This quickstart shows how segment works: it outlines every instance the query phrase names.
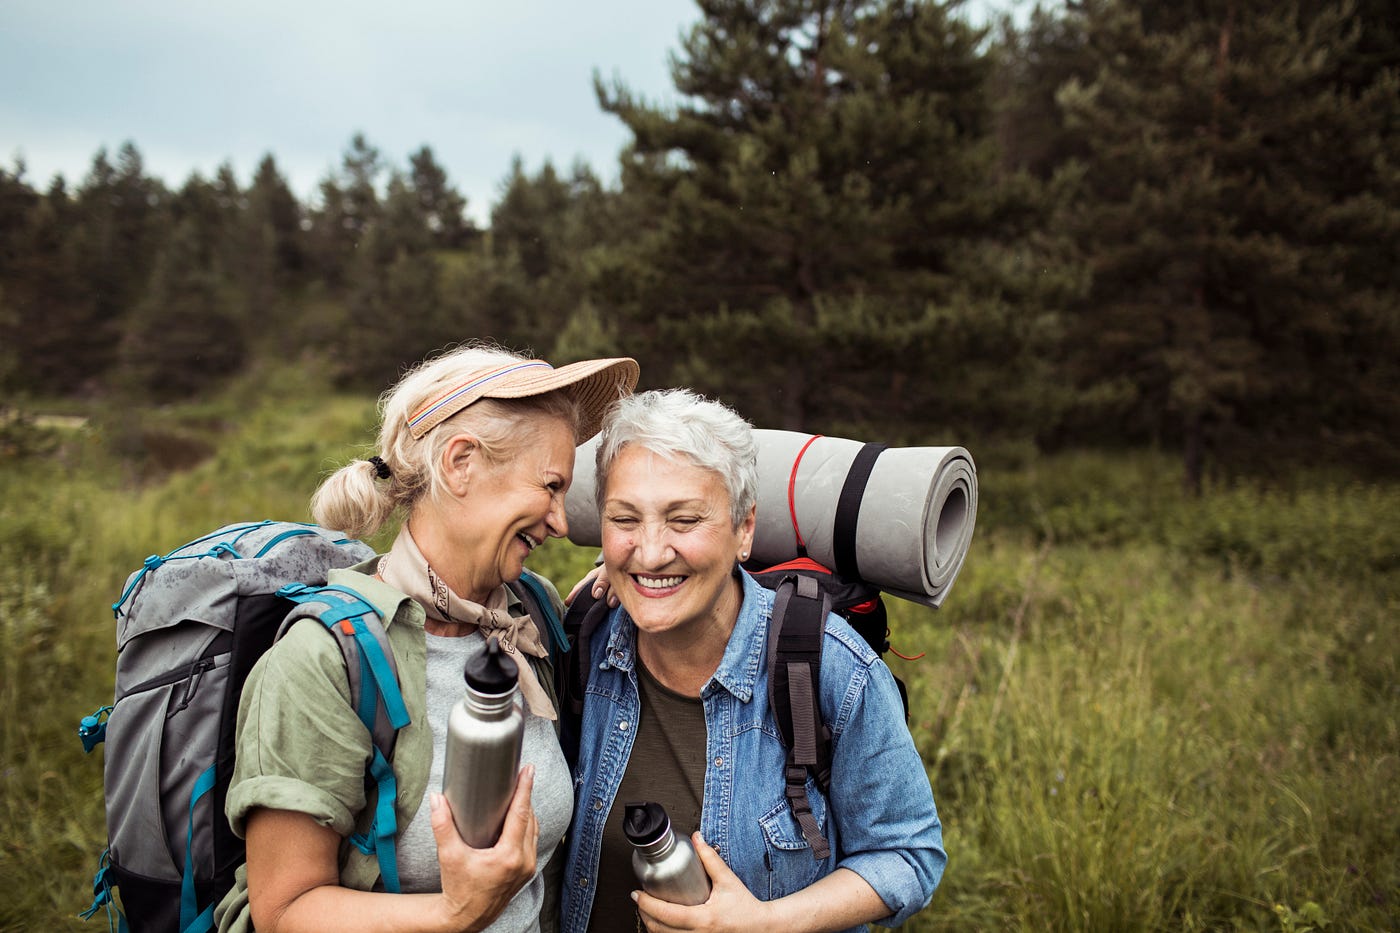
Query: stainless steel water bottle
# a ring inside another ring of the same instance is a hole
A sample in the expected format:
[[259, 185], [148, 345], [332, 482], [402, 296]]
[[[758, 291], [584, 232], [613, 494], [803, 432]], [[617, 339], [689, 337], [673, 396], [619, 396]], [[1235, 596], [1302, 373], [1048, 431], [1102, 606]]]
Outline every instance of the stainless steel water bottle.
[[647, 893], [666, 901], [681, 905], [698, 905], [708, 900], [711, 889], [710, 880], [688, 838], [674, 834], [667, 814], [661, 805], [653, 802], [630, 802], [625, 804], [623, 829], [626, 836], [633, 845], [632, 865], [639, 882]]
[[501, 648], [497, 637], [490, 637], [485, 652], [467, 663], [464, 674], [466, 687], [463, 699], [453, 707], [448, 719], [442, 792], [450, 802], [457, 831], [469, 846], [488, 849], [497, 842], [516, 786], [523, 738], [524, 714], [518, 691], [518, 666]]

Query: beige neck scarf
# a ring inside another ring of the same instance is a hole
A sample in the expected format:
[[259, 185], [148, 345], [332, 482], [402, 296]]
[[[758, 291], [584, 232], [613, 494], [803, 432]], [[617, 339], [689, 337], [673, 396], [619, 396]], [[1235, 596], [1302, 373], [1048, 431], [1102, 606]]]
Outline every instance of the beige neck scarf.
[[557, 713], [530, 663], [517, 656], [517, 652], [540, 658], [548, 656], [540, 635], [529, 613], [513, 617], [507, 610], [506, 588], [502, 586], [493, 591], [485, 605], [462, 598], [437, 575], [417, 547], [409, 531], [408, 525], [404, 523], [389, 552], [379, 561], [377, 571], [382, 580], [418, 602], [430, 618], [443, 623], [477, 626], [484, 637], [498, 636], [501, 646], [517, 663], [521, 693], [533, 714], [552, 721], [557, 719]]

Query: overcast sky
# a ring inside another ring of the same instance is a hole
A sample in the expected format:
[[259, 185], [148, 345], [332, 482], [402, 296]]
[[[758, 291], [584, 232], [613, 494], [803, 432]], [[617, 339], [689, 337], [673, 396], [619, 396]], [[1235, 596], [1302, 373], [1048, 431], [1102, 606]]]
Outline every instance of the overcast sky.
[[471, 216], [484, 225], [516, 153], [532, 175], [549, 159], [563, 173], [581, 158], [607, 183], [615, 182], [617, 155], [630, 136], [620, 121], [600, 110], [593, 91], [592, 74], [615, 77], [653, 103], [674, 103], [667, 58], [700, 14], [693, 0], [244, 0], [220, 3], [163, 0], [0, 0], [0, 164], [11, 170], [22, 156], [30, 184], [42, 190], [57, 172], [76, 188], [102, 146], [112, 155], [125, 140], [135, 142], [149, 173], [178, 188], [195, 170], [209, 177], [227, 160], [245, 185], [263, 154], [271, 153], [298, 196], [308, 200], [359, 130], [392, 167], [407, 169], [409, 155], [426, 143], [466, 198]]
[[516, 154], [533, 174], [549, 159], [563, 172], [581, 158], [609, 183], [616, 179], [616, 156], [629, 137], [621, 122], [600, 110], [592, 88], [592, 73], [621, 77], [629, 87], [660, 103], [675, 100], [666, 60], [683, 29], [699, 18], [693, 0], [340, 0], [244, 0], [216, 3], [145, 0], [0, 0], [0, 163], [13, 170], [15, 157], [23, 157], [29, 183], [42, 190], [56, 172], [77, 186], [101, 146], [113, 153], [127, 139], [135, 143], [150, 173], [176, 188], [195, 170], [208, 177], [226, 160], [245, 184], [263, 154], [271, 152], [295, 191], [305, 199], [335, 166], [355, 131], [362, 131], [392, 166], [406, 169], [409, 154], [428, 144], [468, 202], [470, 214], [483, 223]]

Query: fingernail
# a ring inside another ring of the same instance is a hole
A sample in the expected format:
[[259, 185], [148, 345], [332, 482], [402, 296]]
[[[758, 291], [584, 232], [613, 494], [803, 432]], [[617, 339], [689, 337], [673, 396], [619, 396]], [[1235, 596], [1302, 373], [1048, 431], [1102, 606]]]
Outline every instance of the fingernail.
[[437, 811], [441, 806], [442, 795], [437, 792], [430, 792], [429, 797], [430, 807], [430, 811]]
[[634, 903], [638, 902], [639, 898], [637, 890], [630, 892], [630, 897]]

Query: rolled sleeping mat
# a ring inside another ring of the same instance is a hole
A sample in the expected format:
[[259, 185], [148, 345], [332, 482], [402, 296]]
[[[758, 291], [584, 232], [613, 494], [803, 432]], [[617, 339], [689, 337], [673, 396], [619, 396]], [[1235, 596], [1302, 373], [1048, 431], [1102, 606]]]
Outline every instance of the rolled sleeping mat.
[[[756, 533], [750, 565], [767, 566], [800, 557], [799, 538], [810, 558], [846, 576], [862, 578], [890, 595], [937, 608], [942, 604], [964, 562], [975, 524], [977, 497], [976, 468], [964, 447], [893, 447], [798, 432], [756, 429], [759, 480]], [[565, 501], [571, 541], [584, 547], [601, 544], [595, 498], [596, 438], [578, 449], [573, 484]]]

